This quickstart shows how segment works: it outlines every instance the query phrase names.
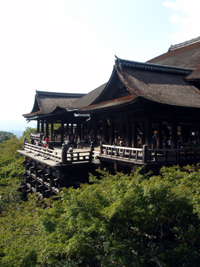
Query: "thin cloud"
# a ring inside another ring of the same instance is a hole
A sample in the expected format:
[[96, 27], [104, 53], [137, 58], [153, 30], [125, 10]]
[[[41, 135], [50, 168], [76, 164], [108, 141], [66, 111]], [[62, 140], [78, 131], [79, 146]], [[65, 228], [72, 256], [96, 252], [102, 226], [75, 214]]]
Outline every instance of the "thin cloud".
[[200, 4], [200, 0], [176, 0], [172, 1], [167, 1], [163, 2], [163, 6], [167, 8], [169, 8], [174, 11], [174, 13], [169, 19], [169, 20], [175, 27], [175, 32], [169, 35], [169, 39], [170, 38], [172, 43], [176, 43], [184, 41], [200, 36], [199, 20]]

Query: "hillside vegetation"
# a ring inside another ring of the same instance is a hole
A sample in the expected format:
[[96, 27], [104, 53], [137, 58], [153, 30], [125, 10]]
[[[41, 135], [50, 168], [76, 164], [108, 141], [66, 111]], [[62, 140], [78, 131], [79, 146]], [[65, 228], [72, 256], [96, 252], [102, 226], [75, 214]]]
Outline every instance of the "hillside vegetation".
[[23, 157], [16, 152], [22, 145], [22, 141], [14, 138], [0, 144], [0, 236], [0, 266], [5, 267], [19, 266], [56, 267], [60, 266], [81, 267], [103, 267], [160, 266], [199, 266], [200, 257], [200, 166], [187, 166], [183, 168], [176, 166], [169, 168], [163, 167], [158, 176], [140, 174], [139, 170], [129, 175], [118, 173], [111, 175], [105, 170], [99, 172], [101, 179], [90, 174], [90, 184], [84, 184], [78, 189], [64, 188], [57, 199], [39, 199], [33, 194], [28, 196], [28, 200], [23, 201], [23, 191], [17, 189], [22, 185], [23, 175]]
[[9, 132], [4, 131], [0, 131], [0, 143], [2, 143], [2, 142], [10, 139], [14, 137], [14, 134], [13, 134]]

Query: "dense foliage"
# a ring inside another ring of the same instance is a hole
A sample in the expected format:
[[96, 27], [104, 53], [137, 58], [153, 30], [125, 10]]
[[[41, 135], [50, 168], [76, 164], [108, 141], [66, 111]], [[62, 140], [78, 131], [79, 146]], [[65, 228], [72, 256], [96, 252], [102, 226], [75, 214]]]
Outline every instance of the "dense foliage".
[[2, 143], [2, 142], [10, 139], [14, 137], [14, 134], [13, 134], [9, 132], [4, 131], [0, 131], [0, 143]]
[[[158, 176], [140, 174], [139, 170], [129, 176], [119, 173], [111, 175], [105, 171], [99, 171], [101, 178], [99, 179], [90, 174], [90, 184], [84, 184], [78, 189], [63, 189], [58, 200], [46, 199], [38, 200], [37, 195], [30, 195], [28, 201], [22, 201], [18, 189], [23, 171], [23, 158], [15, 152], [23, 142], [14, 138], [3, 143], [0, 147], [0, 193], [1, 197], [0, 202], [0, 267], [23, 266], [54, 267], [58, 266], [79, 267], [144, 266], [199, 266], [200, 258], [200, 170], [199, 166], [189, 166], [182, 168], [176, 166], [169, 168], [163, 167]], [[13, 185], [12, 181], [16, 181]]]

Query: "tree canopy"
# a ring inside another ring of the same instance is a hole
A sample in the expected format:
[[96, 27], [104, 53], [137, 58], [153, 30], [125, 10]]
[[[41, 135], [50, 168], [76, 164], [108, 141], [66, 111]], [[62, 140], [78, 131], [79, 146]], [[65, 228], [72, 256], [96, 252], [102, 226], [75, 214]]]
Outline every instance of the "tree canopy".
[[10, 139], [14, 137], [14, 134], [13, 134], [9, 132], [4, 131], [0, 131], [0, 143], [2, 143], [2, 142]]
[[19, 266], [52, 267], [66, 266], [71, 267], [98, 267], [161, 266], [165, 267], [172, 266], [199, 266], [200, 258], [200, 170], [199, 166], [173, 167], [162, 167], [159, 175], [148, 174], [142, 175], [139, 169], [130, 175], [119, 173], [112, 175], [105, 170], [99, 171], [98, 178], [90, 173], [90, 183], [81, 185], [79, 189], [69, 188], [63, 188], [56, 200], [52, 198], [48, 199], [38, 199], [37, 195], [29, 195], [27, 201], [22, 201], [20, 187], [23, 180], [23, 157], [16, 152], [23, 144], [23, 137], [19, 140], [15, 137], [0, 144], [0, 266], [5, 267]]
[[139, 172], [129, 175], [118, 173], [111, 175], [105, 171], [101, 172], [101, 180], [90, 175], [90, 184], [84, 184], [78, 189], [63, 189], [58, 200], [39, 200], [33, 195], [28, 201], [10, 205], [9, 209], [1, 214], [0, 222], [1, 258], [1, 266], [109, 266], [199, 266], [200, 254], [200, 229], [199, 188], [200, 176], [199, 169], [189, 166], [183, 169], [176, 166], [171, 168], [163, 167], [159, 176], [142, 176]]

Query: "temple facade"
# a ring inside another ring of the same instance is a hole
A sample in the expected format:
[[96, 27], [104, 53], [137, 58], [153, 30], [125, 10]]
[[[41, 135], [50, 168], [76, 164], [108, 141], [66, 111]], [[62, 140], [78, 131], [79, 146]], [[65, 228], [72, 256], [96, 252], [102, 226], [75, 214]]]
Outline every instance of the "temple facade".
[[[116, 58], [110, 78], [107, 82], [87, 94], [74, 94], [36, 91], [34, 104], [31, 112], [23, 115], [28, 121], [37, 120], [37, 133], [33, 136], [37, 138], [43, 133], [47, 138], [52, 146], [62, 145], [62, 151], [46, 148], [28, 143], [24, 143], [24, 148], [18, 151], [25, 157], [25, 184], [27, 191], [37, 192], [40, 196], [48, 197], [58, 193], [61, 187], [77, 186], [81, 183], [88, 181], [87, 173], [105, 167], [112, 171], [122, 171], [129, 174], [137, 165], [142, 166], [144, 171], [156, 169], [164, 165], [178, 164], [183, 165], [196, 163], [200, 161], [200, 152], [199, 148], [200, 140], [200, 37], [171, 47], [168, 52], [144, 63]], [[65, 137], [70, 138], [75, 136], [85, 144], [90, 144], [86, 149], [78, 149], [72, 153], [63, 145]], [[98, 151], [93, 148], [98, 145]]]
[[[37, 132], [44, 132], [44, 124], [45, 126], [45, 135], [49, 135], [53, 142], [58, 134], [60, 134], [60, 141], [62, 144], [66, 134], [76, 134], [83, 140], [87, 140], [89, 135], [93, 137], [94, 144], [98, 144], [100, 140], [104, 143], [111, 145], [121, 141], [126, 147], [142, 147], [145, 143], [148, 148], [154, 147], [159, 149], [169, 147], [173, 149], [186, 145], [190, 142], [199, 143], [200, 128], [199, 117], [200, 109], [200, 67], [200, 38], [196, 39], [170, 47], [168, 52], [145, 63], [143, 63], [116, 58], [109, 81], [87, 94], [67, 94], [36, 91], [34, 107], [30, 113], [23, 115], [27, 120], [37, 120]], [[59, 128], [54, 131], [54, 124], [60, 124]]]

